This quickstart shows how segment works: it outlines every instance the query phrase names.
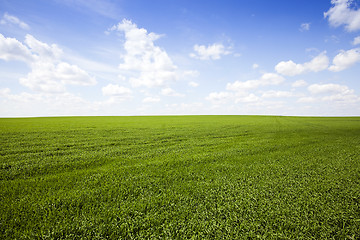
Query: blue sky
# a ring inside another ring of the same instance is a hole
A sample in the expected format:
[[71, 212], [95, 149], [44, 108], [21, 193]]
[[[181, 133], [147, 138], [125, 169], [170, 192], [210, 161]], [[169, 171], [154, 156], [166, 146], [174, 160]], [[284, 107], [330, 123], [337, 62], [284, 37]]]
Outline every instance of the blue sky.
[[266, 0], [214, 1], [156, 0], [152, 1], [106, 0], [1, 0], [0, 7], [0, 117], [31, 116], [97, 115], [146, 115], [223, 114], [293, 115], [304, 116], [360, 116], [360, 0], [289, 0], [270, 1]]

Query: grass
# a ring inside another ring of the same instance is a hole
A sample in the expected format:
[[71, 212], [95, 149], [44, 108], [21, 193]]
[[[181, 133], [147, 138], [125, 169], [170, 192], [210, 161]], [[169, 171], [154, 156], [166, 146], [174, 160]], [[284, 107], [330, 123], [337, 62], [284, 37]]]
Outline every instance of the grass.
[[260, 116], [169, 116], [165, 117], [81, 117], [0, 119], [0, 239], [360, 239], [360, 118], [315, 118]]

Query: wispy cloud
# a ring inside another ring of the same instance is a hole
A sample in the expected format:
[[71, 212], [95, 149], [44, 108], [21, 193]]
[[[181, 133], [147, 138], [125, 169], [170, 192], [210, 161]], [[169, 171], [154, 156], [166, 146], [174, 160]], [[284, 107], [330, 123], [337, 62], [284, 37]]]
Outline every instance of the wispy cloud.
[[273, 85], [277, 85], [285, 81], [285, 78], [277, 74], [273, 73], [264, 73], [259, 79], [243, 81], [236, 81], [232, 83], [228, 83], [226, 87], [227, 90], [241, 92], [251, 89], [255, 89], [260, 87], [262, 86]]
[[354, 45], [359, 45], [360, 43], [360, 36], [356, 36], [358, 37], [355, 37], [352, 43]]
[[303, 32], [304, 31], [309, 31], [310, 29], [310, 27], [311, 23], [302, 23], [300, 26], [299, 30]]
[[69, 7], [74, 8], [80, 11], [90, 11], [109, 18], [116, 19], [119, 17], [119, 13], [120, 11], [115, 3], [112, 2], [107, 0], [56, 0], [59, 4], [63, 4], [68, 6]]
[[16, 25], [25, 30], [29, 30], [30, 28], [28, 24], [22, 21], [17, 17], [9, 14], [8, 13], [4, 13], [4, 14], [1, 20], [0, 19], [0, 24], [5, 25]]

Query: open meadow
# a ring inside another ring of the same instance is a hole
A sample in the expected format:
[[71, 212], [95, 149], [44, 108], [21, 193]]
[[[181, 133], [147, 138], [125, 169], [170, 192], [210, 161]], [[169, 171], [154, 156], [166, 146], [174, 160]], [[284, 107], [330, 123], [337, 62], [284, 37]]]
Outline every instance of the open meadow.
[[145, 117], [72, 117], [0, 119], [0, 239], [261, 239], [360, 239], [360, 117], [331, 118], [260, 116], [151, 116]]

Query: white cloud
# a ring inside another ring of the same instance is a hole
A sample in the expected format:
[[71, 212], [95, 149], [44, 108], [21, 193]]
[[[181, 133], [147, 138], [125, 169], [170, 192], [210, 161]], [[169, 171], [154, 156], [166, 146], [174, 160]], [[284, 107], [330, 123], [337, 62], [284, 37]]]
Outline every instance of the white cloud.
[[286, 76], [293, 76], [301, 74], [308, 72], [318, 72], [327, 69], [329, 64], [329, 60], [327, 56], [326, 57], [326, 52], [322, 52], [317, 56], [313, 58], [310, 62], [307, 62], [303, 64], [297, 64], [292, 61], [293, 60], [279, 62], [275, 67], [275, 70], [279, 73]]
[[[95, 115], [99, 112], [96, 112], [98, 104], [95, 102], [90, 102], [85, 100], [79, 96], [67, 92], [58, 94], [40, 93], [35, 93], [23, 92], [16, 94], [11, 93], [11, 90], [5, 89], [6, 95], [3, 95], [2, 104], [6, 104], [7, 107], [0, 109], [2, 115], [11, 116], [56, 116], [73, 115], [71, 116], [80, 115]], [[0, 90], [0, 95], [4, 91]]]
[[292, 87], [302, 87], [307, 85], [307, 82], [304, 80], [298, 80], [292, 83]]
[[165, 88], [164, 87], [161, 91], [161, 94], [165, 96], [181, 97], [185, 96], [184, 95], [176, 92], [176, 91], [169, 87]]
[[325, 101], [340, 102], [353, 103], [358, 102], [360, 101], [360, 97], [354, 94], [346, 94], [346, 95], [339, 93], [341, 94], [335, 94], [328, 96], [324, 96], [321, 100]]
[[352, 9], [351, 6], [352, 0], [332, 0], [331, 2], [334, 6], [331, 7], [328, 11], [324, 13], [324, 17], [327, 18], [331, 26], [337, 27], [343, 25], [345, 25], [345, 29], [348, 31], [355, 31], [360, 29], [360, 9], [355, 9], [357, 10]]
[[221, 104], [226, 102], [232, 98], [233, 96], [233, 94], [229, 92], [213, 92], [209, 94], [205, 99], [214, 103], [215, 104]]
[[222, 55], [227, 55], [231, 53], [231, 51], [222, 44], [216, 43], [214, 43], [214, 44], [206, 46], [204, 45], [194, 45], [193, 50], [194, 48], [195, 53], [191, 53], [190, 56], [191, 57], [196, 58], [202, 60], [208, 60], [212, 59], [215, 60], [220, 59]]
[[249, 89], [253, 89], [259, 87], [260, 85], [260, 81], [258, 80], [250, 80], [246, 81], [236, 81], [232, 83], [229, 83], [226, 85], [226, 89], [232, 91], [244, 91]]
[[166, 110], [167, 110], [167, 114], [184, 115], [188, 115], [189, 113], [198, 114], [202, 112], [204, 108], [203, 106], [204, 104], [200, 102], [192, 102], [194, 103], [189, 103], [169, 104], [165, 104]]
[[241, 96], [236, 96], [235, 99], [235, 103], [252, 103], [257, 102], [261, 100], [259, 97], [252, 93], [251, 93], [249, 94], [248, 94], [244, 96], [240, 95]]
[[253, 93], [241, 92], [234, 93], [221, 91], [222, 92], [213, 92], [208, 95], [205, 99], [211, 102], [215, 105], [219, 105], [229, 103], [227, 102], [238, 103], [250, 103], [252, 104], [261, 102], [261, 98], [257, 96]]
[[303, 23], [300, 25], [300, 29], [298, 30], [302, 31], [306, 31], [310, 30], [310, 24], [312, 23]]
[[261, 86], [270, 85], [277, 85], [285, 81], [285, 78], [275, 73], [264, 73], [259, 80]]
[[216, 106], [230, 102], [237, 104], [238, 103], [242, 103], [254, 105], [265, 103], [261, 98], [288, 97], [293, 94], [291, 93], [279, 91], [270, 91], [266, 92], [260, 97], [249, 91], [250, 90], [265, 86], [272, 85], [276, 85], [280, 84], [285, 81], [285, 78], [275, 73], [264, 73], [260, 78], [255, 80], [241, 81], [236, 81], [232, 83], [229, 83], [225, 86], [228, 91], [214, 92], [210, 93], [205, 99], [211, 102]]
[[9, 13], [4, 13], [3, 17], [0, 21], [0, 24], [6, 25], [7, 24], [13, 25], [12, 24], [16, 25], [25, 30], [29, 30], [30, 29], [29, 25], [22, 21], [18, 18], [15, 16], [7, 14]]
[[355, 37], [352, 43], [354, 45], [359, 45], [360, 43], [360, 36], [356, 36], [358, 37]]
[[132, 94], [132, 91], [128, 88], [121, 86], [112, 84], [108, 84], [108, 85], [102, 88], [102, 91], [103, 95], [108, 96], [114, 96], [127, 98], [128, 97]]
[[189, 86], [193, 87], [197, 87], [200, 85], [196, 82], [191, 81], [191, 82], [188, 83]]
[[336, 93], [340, 93], [344, 95], [351, 94], [355, 91], [353, 90], [348, 88], [347, 86], [343, 85], [328, 83], [330, 84], [313, 84], [308, 87], [308, 90], [313, 94], [323, 94]]
[[5, 61], [17, 60], [27, 62], [32, 62], [34, 59], [34, 57], [29, 49], [15, 38], [5, 38], [0, 32], [0, 59], [7, 60]]
[[265, 73], [258, 79], [254, 80], [250, 80], [242, 82], [243, 81], [236, 81], [232, 83], [228, 83], [226, 87], [227, 90], [240, 92], [251, 89], [257, 88], [261, 86], [272, 85], [277, 85], [286, 80], [281, 76], [277, 74], [273, 73]]
[[27, 77], [21, 78], [19, 80], [22, 85], [27, 87], [35, 91], [54, 93], [64, 92], [65, 88], [64, 84], [55, 77], [54, 76], [56, 71], [56, 67], [53, 63], [43, 62], [37, 62], [32, 64], [32, 72], [28, 73]]
[[360, 97], [355, 94], [353, 89], [350, 89], [348, 86], [344, 85], [335, 84], [329, 83], [331, 84], [314, 84], [309, 86], [308, 88], [309, 92], [316, 95], [320, 95], [319, 100], [324, 101], [335, 102], [333, 103], [350, 104], [360, 102]]
[[28, 74], [26, 78], [20, 78], [20, 83], [25, 86], [35, 91], [52, 92], [65, 92], [65, 85], [76, 85], [87, 86], [96, 84], [95, 78], [88, 75], [89, 74], [75, 65], [71, 65], [65, 62], [60, 62], [59, 64], [55, 64], [50, 62], [39, 61], [32, 64], [32, 71]]
[[252, 65], [253, 70], [254, 69], [260, 68], [259, 67], [259, 65], [255, 63]]
[[25, 86], [35, 91], [57, 93], [65, 91], [65, 85], [76, 85], [87, 86], [96, 84], [95, 78], [90, 76], [87, 72], [75, 65], [72, 65], [66, 62], [61, 61], [60, 57], [62, 54], [62, 50], [53, 43], [51, 46], [36, 39], [30, 35], [26, 35], [25, 43], [30, 47], [26, 46], [14, 38], [6, 38], [0, 34], [0, 58], [8, 61], [11, 60], [19, 60], [28, 63], [31, 68], [31, 72], [26, 77], [20, 78], [20, 83]]
[[335, 35], [330, 35], [332, 36], [327, 36], [325, 40], [325, 42], [328, 42], [339, 43], [340, 41], [339, 37]]
[[297, 102], [302, 103], [312, 103], [318, 101], [317, 98], [311, 97], [302, 97], [298, 99]]
[[197, 77], [199, 76], [199, 72], [195, 70], [186, 70], [188, 71], [184, 71], [183, 74], [184, 77]]
[[145, 86], [146, 87], [154, 87], [165, 86], [179, 77], [176, 71], [177, 67], [173, 63], [169, 56], [167, 55], [166, 51], [157, 46], [154, 45], [154, 41], [160, 38], [161, 36], [152, 32], [148, 33], [146, 29], [137, 27], [137, 25], [129, 20], [123, 19], [125, 20], [108, 30], [117, 30], [125, 33], [125, 39], [124, 48], [126, 53], [123, 57], [124, 62], [119, 65], [119, 68], [127, 73], [131, 73], [132, 77], [129, 78], [131, 84], [135, 87]]
[[351, 49], [347, 51], [341, 50], [341, 52], [334, 57], [333, 62], [333, 66], [332, 64], [329, 68], [330, 71], [337, 72], [341, 71], [350, 67], [355, 64], [355, 63], [360, 62], [360, 48], [354, 48], [356, 49]]
[[281, 91], [269, 90], [271, 91], [264, 92], [262, 95], [263, 98], [279, 98], [288, 97], [292, 97], [295, 95], [291, 92], [287, 91]]
[[96, 81], [94, 77], [91, 77], [88, 73], [77, 66], [76, 65], [72, 65], [68, 63], [64, 62], [60, 62], [60, 63], [56, 65], [56, 69], [54, 73], [54, 76], [60, 80], [63, 84], [76, 85], [86, 86], [95, 85]]
[[31, 35], [27, 34], [25, 38], [25, 42], [30, 48], [32, 52], [36, 54], [39, 59], [38, 60], [46, 61], [59, 59], [63, 53], [62, 49], [59, 48], [56, 44], [52, 44], [51, 46], [45, 43], [38, 40]]
[[158, 97], [147, 97], [145, 98], [144, 98], [142, 102], [147, 103], [153, 103], [161, 101], [160, 100], [160, 98]]
[[11, 93], [9, 92], [11, 92], [9, 88], [1, 88], [0, 91], [0, 95], [1, 97], [5, 97]]
[[297, 64], [295, 63], [291, 60], [287, 61], [282, 61], [278, 63], [275, 67], [275, 69], [277, 72], [286, 76], [293, 76], [301, 74], [304, 72], [305, 72], [304, 66], [301, 64]]
[[12, 94], [10, 89], [8, 88], [4, 88], [6, 89], [0, 89], [0, 96], [7, 99], [17, 102], [28, 103], [26, 102], [40, 101], [44, 99], [44, 97], [42, 94], [36, 93], [38, 94], [33, 94], [25, 92], [24, 92], [17, 94]]

